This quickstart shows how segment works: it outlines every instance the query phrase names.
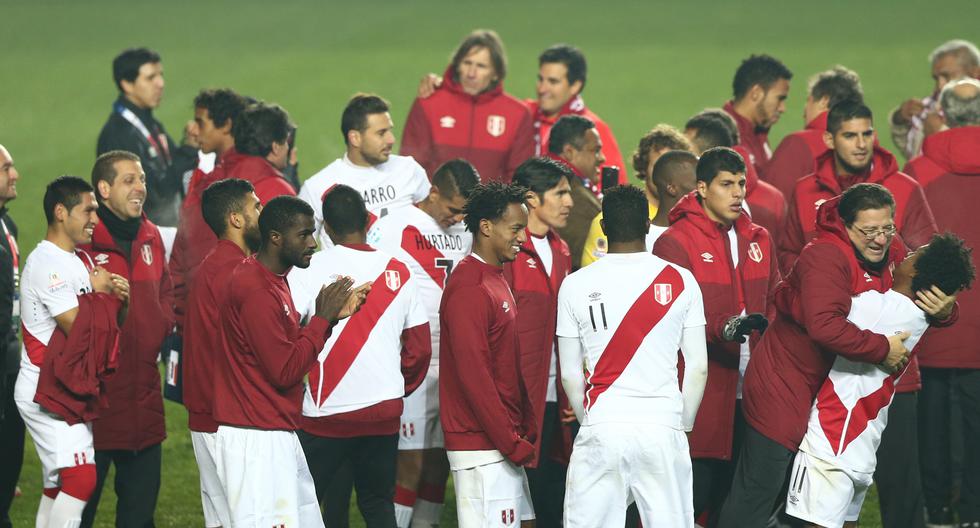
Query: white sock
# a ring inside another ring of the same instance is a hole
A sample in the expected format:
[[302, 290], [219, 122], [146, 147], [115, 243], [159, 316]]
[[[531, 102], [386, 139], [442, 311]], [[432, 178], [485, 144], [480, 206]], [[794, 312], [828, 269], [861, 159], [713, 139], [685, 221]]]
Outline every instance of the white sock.
[[78, 528], [81, 523], [81, 517], [87, 501], [80, 500], [61, 491], [53, 502], [48, 523], [48, 528]]
[[396, 526], [399, 528], [409, 528], [412, 520], [413, 511], [412, 507], [396, 503], [394, 503]]
[[439, 526], [443, 504], [431, 502], [423, 499], [418, 499], [415, 504], [413, 520], [413, 528], [429, 528]]
[[50, 513], [54, 500], [46, 495], [42, 494], [37, 514], [35, 528], [48, 528], [48, 521]]

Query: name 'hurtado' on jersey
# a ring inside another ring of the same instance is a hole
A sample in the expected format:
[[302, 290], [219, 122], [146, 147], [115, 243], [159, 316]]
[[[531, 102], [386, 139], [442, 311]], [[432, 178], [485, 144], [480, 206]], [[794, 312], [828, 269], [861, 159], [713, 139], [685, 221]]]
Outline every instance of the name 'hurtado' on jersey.
[[432, 249], [437, 249], [443, 251], [448, 250], [461, 251], [465, 249], [464, 242], [461, 235], [457, 234], [429, 234], [417, 233], [414, 238], [417, 249], [421, 250]]

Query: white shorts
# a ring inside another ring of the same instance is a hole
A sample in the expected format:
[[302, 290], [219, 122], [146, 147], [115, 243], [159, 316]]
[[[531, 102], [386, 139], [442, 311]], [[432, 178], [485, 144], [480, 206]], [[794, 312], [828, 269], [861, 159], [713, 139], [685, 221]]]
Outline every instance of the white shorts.
[[216, 433], [190, 431], [191, 440], [200, 475], [201, 498], [206, 528], [231, 527], [231, 518], [227, 500], [222, 489], [218, 475], [215, 460]]
[[624, 526], [628, 504], [636, 501], [643, 527], [682, 527], [689, 528], [694, 527], [692, 466], [686, 435], [682, 431], [655, 424], [602, 423], [581, 427], [575, 441], [567, 474], [564, 508], [564, 527], [620, 527]]
[[439, 371], [438, 366], [431, 366], [428, 371], [421, 385], [410, 395], [404, 398], [404, 407], [401, 419], [398, 450], [416, 450], [438, 448], [444, 448], [444, 436], [439, 417], [439, 383], [438, 379]]
[[244, 527], [323, 528], [323, 523], [312, 477], [308, 468], [305, 456], [296, 434], [291, 431], [270, 431], [240, 428], [220, 425], [216, 434], [215, 459], [217, 474], [231, 513], [231, 527]]
[[49, 412], [33, 401], [37, 385], [37, 374], [21, 369], [15, 385], [14, 397], [17, 407], [30, 434], [41, 462], [44, 488], [60, 487], [60, 469], [95, 463], [92, 426], [89, 422], [70, 425], [60, 417]]
[[457, 505], [458, 528], [517, 527], [523, 521], [535, 519], [525, 469], [517, 466], [507, 459], [473, 468], [452, 471]]
[[799, 450], [794, 462], [786, 504], [786, 513], [800, 519], [828, 528], [840, 528], [845, 522], [858, 520], [866, 494], [873, 481], [873, 474], [853, 471], [837, 467], [827, 462]]

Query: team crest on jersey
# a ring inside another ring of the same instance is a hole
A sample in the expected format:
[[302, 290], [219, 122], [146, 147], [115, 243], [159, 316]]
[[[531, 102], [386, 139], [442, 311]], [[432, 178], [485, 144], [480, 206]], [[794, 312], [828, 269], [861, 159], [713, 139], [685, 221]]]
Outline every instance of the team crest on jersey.
[[763, 258], [763, 253], [758, 243], [756, 242], [751, 242], [748, 249], [748, 255], [750, 259], [757, 263], [761, 262]]
[[501, 510], [501, 518], [502, 524], [506, 525], [510, 525], [515, 523], [516, 518], [515, 509], [511, 508]]
[[49, 275], [48, 291], [52, 293], [66, 286], [67, 282], [61, 278], [57, 272], [51, 272]]
[[654, 283], [654, 300], [664, 306], [668, 305], [673, 300], [672, 293], [672, 286], [668, 283]]
[[108, 254], [104, 253], [99, 253], [94, 257], [94, 261], [97, 266], [104, 266], [108, 263], [109, 259]]
[[713, 255], [707, 252], [705, 252], [700, 255], [705, 263], [713, 263]]
[[415, 425], [413, 421], [409, 423], [404, 423], [401, 425], [402, 431], [402, 436], [407, 439], [415, 436]]
[[503, 116], [495, 115], [490, 115], [487, 119], [487, 132], [494, 137], [499, 137], [504, 134], [506, 127], [506, 121]]
[[385, 281], [386, 285], [390, 290], [395, 291], [399, 289], [401, 285], [401, 280], [399, 272], [395, 270], [386, 270], [384, 276], [385, 274]]
[[142, 259], [148, 266], [152, 265], [153, 261], [153, 256], [152, 249], [149, 243], [147, 243], [142, 246], [140, 251]]
[[441, 128], [454, 128], [456, 121], [452, 116], [447, 115], [440, 118], [439, 122]]

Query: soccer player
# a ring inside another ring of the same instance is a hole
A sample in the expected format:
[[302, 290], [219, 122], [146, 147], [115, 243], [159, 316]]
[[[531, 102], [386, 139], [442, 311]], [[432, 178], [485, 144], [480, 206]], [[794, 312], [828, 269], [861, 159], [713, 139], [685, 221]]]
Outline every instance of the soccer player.
[[497, 523], [508, 525], [534, 520], [524, 466], [534, 459], [537, 427], [524, 381], [518, 344], [516, 302], [503, 275], [503, 265], [517, 257], [524, 242], [528, 218], [525, 202], [528, 192], [522, 187], [492, 183], [476, 186], [465, 207], [465, 223], [473, 238], [473, 253], [462, 260], [450, 276], [440, 307], [440, 386], [441, 418], [457, 501], [458, 525], [462, 528], [475, 528]]
[[231, 512], [233, 526], [322, 526], [314, 485], [296, 432], [300, 421], [304, 377], [316, 363], [316, 358], [337, 322], [351, 315], [361, 304], [368, 288], [351, 291], [353, 280], [344, 276], [322, 287], [316, 298], [315, 312], [304, 329], [299, 327], [299, 315], [293, 303], [286, 277], [291, 267], [308, 267], [316, 246], [313, 213], [308, 204], [296, 197], [282, 196], [268, 201], [259, 217], [261, 244], [256, 255], [248, 257], [232, 271], [221, 317], [223, 346], [215, 362], [213, 417], [219, 425], [215, 440], [215, 462], [221, 487]]
[[690, 437], [694, 480], [694, 509], [696, 516], [706, 512], [716, 514], [730, 486], [734, 466], [733, 455], [737, 453], [744, 427], [741, 405], [742, 380], [751, 356], [774, 311], [769, 295], [780, 278], [770, 237], [765, 229], [752, 222], [743, 208], [747, 166], [741, 155], [731, 149], [720, 147], [703, 152], [696, 166], [697, 189], [679, 201], [669, 214], [671, 225], [655, 244], [653, 252], [656, 256], [690, 270], [696, 279], [706, 299], [709, 383], [705, 391], [703, 404]]
[[223, 177], [247, 180], [253, 184], [256, 193], [264, 205], [273, 198], [282, 195], [294, 196], [296, 192], [281, 172], [286, 169], [290, 161], [290, 139], [296, 128], [283, 108], [278, 105], [258, 102], [246, 107], [232, 123], [232, 133], [234, 140], [234, 150], [230, 151], [238, 154], [233, 161], [226, 156]]
[[183, 402], [188, 410], [189, 428], [196, 461], [199, 469], [202, 504], [206, 527], [232, 526], [227, 500], [222, 491], [215, 462], [215, 439], [218, 426], [212, 415], [213, 386], [215, 358], [221, 352], [221, 307], [226, 305], [227, 292], [232, 272], [245, 258], [258, 250], [261, 240], [258, 221], [262, 206], [250, 182], [236, 179], [225, 179], [212, 184], [203, 192], [201, 202], [201, 216], [219, 241], [198, 268], [199, 272], [190, 288], [183, 334]]
[[[58, 331], [67, 337], [80, 313], [79, 297], [95, 292], [110, 293], [115, 283], [128, 290], [126, 281], [100, 267], [95, 267], [76, 252], [77, 246], [90, 242], [98, 220], [96, 213], [98, 206], [92, 187], [78, 177], [62, 176], [48, 184], [44, 197], [44, 210], [48, 225], [45, 238], [27, 258], [21, 282], [22, 321], [24, 342], [20, 369], [14, 392], [15, 402], [37, 449], [43, 473], [43, 490], [35, 526], [39, 528], [62, 528], [79, 525], [84, 507], [96, 487], [95, 457], [91, 422], [67, 422], [65, 417], [44, 409], [35, 400], [42, 367], [51, 368], [51, 358], [46, 358], [48, 346]], [[115, 321], [102, 321], [111, 325]]]
[[332, 187], [339, 184], [348, 185], [361, 193], [371, 217], [369, 224], [396, 208], [410, 206], [425, 199], [431, 187], [425, 171], [411, 156], [391, 155], [395, 140], [388, 102], [378, 96], [370, 94], [355, 94], [347, 104], [341, 117], [341, 129], [347, 150], [343, 157], [334, 161], [304, 182], [299, 194], [314, 209], [316, 216], [316, 227], [321, 248], [329, 248], [334, 244], [323, 230], [322, 206], [323, 198]]
[[[807, 430], [795, 458], [788, 493], [786, 510], [788, 514], [823, 527], [855, 527], [877, 463], [876, 454], [886, 426], [897, 380], [905, 371], [889, 373], [872, 364], [857, 362], [838, 355], [810, 410]], [[944, 291], [957, 292], [970, 286], [975, 275], [970, 251], [958, 237], [948, 234], [933, 236], [929, 243], [908, 256], [894, 271], [894, 282], [890, 290], [882, 293], [873, 290], [861, 293], [852, 299], [848, 319], [856, 327], [885, 336], [905, 332], [910, 335], [904, 344], [911, 354], [928, 326], [926, 314], [916, 303], [916, 292], [935, 286]]]
[[398, 208], [374, 223], [367, 237], [370, 244], [394, 256], [407, 265], [417, 285], [421, 301], [427, 313], [430, 327], [432, 355], [426, 378], [413, 393], [405, 398], [400, 430], [397, 478], [395, 492], [395, 515], [399, 528], [437, 526], [440, 520], [449, 468], [445, 452], [442, 428], [439, 422], [439, 309], [444, 289], [451, 272], [471, 250], [472, 238], [462, 223], [464, 205], [474, 187], [480, 183], [480, 176], [472, 164], [461, 159], [447, 161], [434, 172], [429, 196], [414, 207]]
[[[693, 527], [692, 466], [685, 431], [691, 432], [708, 376], [704, 308], [699, 287], [690, 271], [648, 253], [644, 241], [649, 225], [645, 195], [638, 188], [619, 185], [606, 193], [603, 203], [603, 229], [610, 242], [608, 255], [593, 265], [573, 273], [565, 280], [559, 293], [557, 330], [563, 384], [581, 425], [569, 465], [565, 505], [565, 527], [623, 527], [628, 502], [636, 501], [644, 527]], [[678, 390], [678, 347], [684, 357], [683, 390]]]
[[470, 33], [458, 46], [444, 74], [444, 80], [431, 96], [416, 98], [406, 122], [400, 154], [414, 157], [430, 175], [442, 164], [454, 158], [464, 158], [473, 163], [484, 180], [509, 182], [516, 167], [534, 154], [534, 129], [530, 112], [521, 101], [504, 92], [503, 84], [507, 71], [507, 61], [502, 41], [495, 31], [480, 29]]
[[659, 237], [669, 229], [669, 213], [683, 197], [691, 193], [697, 186], [696, 168], [698, 161], [698, 157], [691, 152], [683, 150], [666, 151], [653, 166], [650, 178], [650, 184], [654, 186], [660, 201], [656, 214], [652, 217], [650, 227], [645, 239], [646, 246], [651, 252]]
[[355, 282], [372, 285], [361, 311], [338, 324], [322, 349], [312, 369], [304, 396], [302, 427], [299, 436], [320, 500], [324, 498], [345, 463], [354, 468], [354, 481], [359, 507], [368, 527], [395, 527], [393, 499], [402, 398], [411, 393], [422, 383], [429, 366], [431, 347], [428, 319], [414, 278], [404, 263], [366, 244], [368, 214], [360, 192], [341, 183], [326, 193], [322, 205], [325, 231], [335, 244], [313, 256], [309, 267], [291, 271], [288, 278], [294, 304], [303, 320], [315, 313], [315, 295], [322, 287], [322, 277], [350, 276]]
[[785, 102], [789, 94], [790, 84], [793, 74], [780, 60], [768, 55], [752, 55], [741, 63], [735, 74], [732, 85], [733, 91], [733, 99], [727, 102], [723, 108], [736, 121], [740, 137], [740, 144], [750, 153], [746, 163], [752, 164], [759, 175], [764, 175], [766, 167], [772, 155], [772, 151], [768, 143], [768, 131], [777, 123], [785, 109]]

